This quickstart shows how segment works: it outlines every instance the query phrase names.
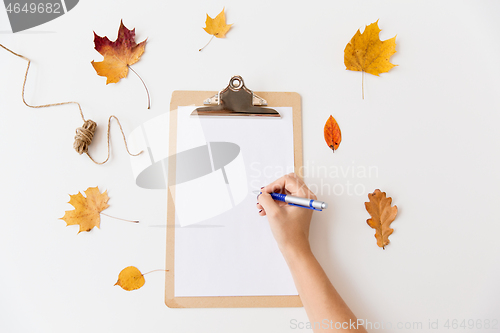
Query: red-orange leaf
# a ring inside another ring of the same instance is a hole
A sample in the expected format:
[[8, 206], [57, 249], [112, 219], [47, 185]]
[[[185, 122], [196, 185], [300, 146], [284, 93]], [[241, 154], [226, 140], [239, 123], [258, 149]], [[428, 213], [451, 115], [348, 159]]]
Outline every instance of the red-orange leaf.
[[339, 126], [337, 122], [334, 117], [330, 115], [330, 116], [327, 121], [324, 128], [324, 137], [327, 144], [332, 150], [333, 152], [338, 148], [340, 144], [342, 139], [341, 136], [341, 132]]
[[119, 82], [121, 78], [127, 77], [129, 66], [137, 62], [144, 52], [145, 48], [146, 40], [138, 44], [135, 41], [135, 29], [128, 30], [121, 21], [119, 29], [117, 40], [112, 42], [106, 37], [101, 37], [94, 33], [94, 38], [95, 48], [100, 54], [104, 56], [104, 61], [100, 62], [91, 62], [98, 75], [107, 77], [106, 84]]

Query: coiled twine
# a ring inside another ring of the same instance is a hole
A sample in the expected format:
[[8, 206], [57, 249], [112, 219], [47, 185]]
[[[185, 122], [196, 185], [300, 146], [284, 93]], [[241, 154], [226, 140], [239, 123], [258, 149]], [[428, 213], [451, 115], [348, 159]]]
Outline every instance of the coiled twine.
[[84, 122], [83, 126], [76, 129], [75, 141], [73, 147], [80, 155], [88, 152], [88, 148], [91, 143], [95, 133], [97, 125], [95, 122], [89, 119]]

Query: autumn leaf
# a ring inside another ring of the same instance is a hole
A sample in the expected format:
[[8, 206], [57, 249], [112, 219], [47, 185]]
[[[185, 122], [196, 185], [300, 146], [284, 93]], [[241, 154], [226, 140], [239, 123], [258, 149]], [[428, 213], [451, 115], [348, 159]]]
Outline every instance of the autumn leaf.
[[159, 269], [155, 270], [142, 274], [139, 269], [133, 266], [129, 266], [122, 270], [119, 274], [118, 280], [114, 285], [118, 285], [125, 290], [130, 291], [135, 290], [141, 288], [145, 284], [145, 280], [144, 275], [154, 272], [161, 271], [169, 271], [164, 269]]
[[347, 70], [366, 72], [377, 76], [381, 73], [387, 72], [395, 66], [397, 66], [389, 62], [389, 58], [395, 53], [396, 44], [395, 42], [396, 36], [390, 39], [383, 41], [379, 40], [379, 32], [381, 31], [378, 26], [378, 21], [367, 26], [362, 34], [361, 34], [359, 29], [348, 44], [346, 45], [344, 53], [344, 62]]
[[116, 41], [112, 42], [106, 37], [100, 37], [94, 31], [94, 38], [95, 48], [100, 54], [104, 56], [104, 61], [100, 62], [91, 62], [98, 75], [107, 77], [106, 84], [119, 82], [121, 78], [127, 77], [128, 71], [128, 66], [137, 62], [145, 51], [146, 40], [138, 44], [135, 43], [135, 29], [131, 30], [127, 29], [123, 24], [123, 21], [121, 21]]
[[141, 288], [145, 284], [145, 280], [143, 275], [140, 270], [133, 266], [130, 266], [123, 269], [119, 274], [118, 280], [114, 285], [118, 285], [125, 290], [130, 291], [135, 290]]
[[90, 187], [85, 191], [86, 197], [83, 196], [80, 192], [75, 195], [70, 195], [70, 199], [69, 203], [76, 209], [70, 211], [66, 211], [64, 216], [61, 219], [65, 221], [69, 227], [69, 225], [79, 225], [80, 227], [79, 233], [83, 231], [89, 231], [95, 227], [100, 227], [100, 213], [110, 206], [107, 203], [109, 199], [106, 190], [104, 193], [100, 193], [98, 187]]
[[207, 33], [212, 35], [218, 38], [225, 38], [225, 34], [229, 31], [232, 25], [232, 24], [227, 25], [226, 22], [225, 14], [224, 9], [213, 19], [207, 14], [206, 22], [206, 26], [204, 29]]
[[324, 127], [324, 137], [327, 144], [332, 150], [334, 152], [338, 148], [340, 144], [342, 139], [341, 136], [341, 132], [338, 124], [333, 116], [330, 115]]
[[202, 28], [209, 34], [213, 36], [208, 43], [204, 47], [199, 50], [200, 51], [206, 47], [210, 42], [214, 36], [218, 38], [225, 38], [225, 35], [230, 29], [233, 24], [227, 25], [225, 15], [224, 8], [213, 20], [207, 13], [206, 23], [205, 21], [206, 27]]
[[119, 82], [123, 78], [127, 77], [129, 68], [140, 78], [148, 94], [148, 109], [150, 108], [149, 93], [145, 84], [141, 77], [129, 66], [137, 63], [140, 59], [145, 50], [146, 39], [137, 45], [135, 41], [135, 28], [130, 30], [125, 27], [121, 21], [116, 41], [112, 42], [106, 37], [100, 37], [94, 31], [94, 40], [95, 48], [105, 59], [101, 62], [91, 62], [98, 75], [107, 77], [106, 84]]
[[389, 225], [395, 220], [398, 211], [397, 206], [391, 207], [392, 199], [391, 197], [386, 197], [386, 193], [376, 189], [375, 192], [368, 195], [369, 202], [365, 202], [366, 209], [372, 218], [367, 220], [368, 225], [372, 228], [376, 230], [375, 236], [377, 240], [377, 245], [385, 250], [385, 246], [390, 242], [388, 238], [393, 232]]

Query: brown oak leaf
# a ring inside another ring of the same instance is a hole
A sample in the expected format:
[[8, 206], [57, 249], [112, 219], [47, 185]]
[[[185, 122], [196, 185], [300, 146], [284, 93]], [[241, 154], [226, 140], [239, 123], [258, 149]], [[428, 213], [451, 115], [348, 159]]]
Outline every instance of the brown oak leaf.
[[386, 193], [376, 189], [374, 192], [368, 195], [369, 202], [365, 202], [366, 209], [372, 218], [367, 220], [368, 225], [372, 228], [376, 230], [375, 236], [377, 240], [377, 245], [385, 250], [385, 246], [390, 242], [388, 238], [393, 232], [389, 225], [395, 220], [398, 211], [397, 206], [391, 207], [392, 199], [391, 197], [386, 197]]

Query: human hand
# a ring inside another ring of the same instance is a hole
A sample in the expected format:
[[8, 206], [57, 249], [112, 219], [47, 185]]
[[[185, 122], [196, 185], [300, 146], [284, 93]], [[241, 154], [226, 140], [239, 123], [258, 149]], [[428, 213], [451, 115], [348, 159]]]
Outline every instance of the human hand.
[[287, 203], [273, 200], [270, 193], [274, 192], [278, 192], [300, 197], [316, 200], [316, 196], [295, 173], [290, 173], [280, 178], [261, 189], [262, 194], [258, 196], [257, 208], [260, 209], [259, 215], [268, 217], [269, 223], [274, 236], [281, 251], [285, 255], [291, 251], [310, 251], [309, 239], [308, 241], [310, 223], [313, 211], [312, 210], [289, 205]]

